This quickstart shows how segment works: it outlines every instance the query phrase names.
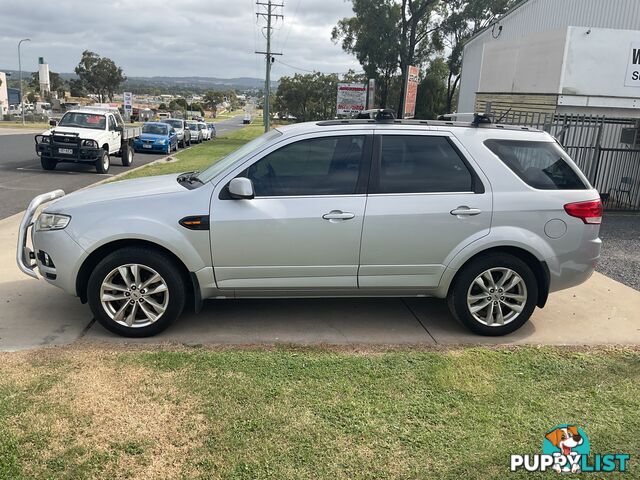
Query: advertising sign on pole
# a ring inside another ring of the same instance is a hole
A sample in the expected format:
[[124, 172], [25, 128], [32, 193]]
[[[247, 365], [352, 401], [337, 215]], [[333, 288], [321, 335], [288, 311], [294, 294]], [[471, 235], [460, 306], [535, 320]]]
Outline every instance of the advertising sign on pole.
[[415, 114], [417, 91], [419, 80], [419, 68], [414, 66], [409, 66], [408, 68], [405, 86], [405, 96], [403, 104], [404, 105], [403, 118], [409, 119], [414, 118]]
[[353, 83], [349, 84], [345, 83], [338, 83], [337, 102], [337, 115], [353, 115], [365, 110], [367, 98], [367, 87], [365, 84]]
[[130, 119], [132, 114], [133, 106], [133, 100], [132, 93], [130, 92], [124, 92], [123, 94], [124, 106], [124, 112], [127, 119]]
[[371, 109], [375, 108], [375, 79], [369, 79], [368, 82], [368, 92], [367, 109]]

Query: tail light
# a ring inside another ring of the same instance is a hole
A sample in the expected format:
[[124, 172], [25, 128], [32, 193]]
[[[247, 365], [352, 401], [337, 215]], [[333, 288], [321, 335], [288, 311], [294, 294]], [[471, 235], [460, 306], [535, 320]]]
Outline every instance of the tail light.
[[595, 200], [565, 204], [564, 208], [568, 215], [581, 219], [586, 224], [592, 224], [596, 225], [601, 224], [603, 212], [602, 200], [598, 199]]

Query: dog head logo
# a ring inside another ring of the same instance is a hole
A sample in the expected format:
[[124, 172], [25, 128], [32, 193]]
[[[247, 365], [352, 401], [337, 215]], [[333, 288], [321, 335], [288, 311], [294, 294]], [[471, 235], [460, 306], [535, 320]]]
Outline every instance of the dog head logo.
[[570, 455], [574, 448], [580, 445], [584, 442], [582, 435], [578, 432], [578, 428], [572, 425], [562, 428], [557, 428], [546, 434], [546, 439], [559, 449], [563, 455]]
[[[560, 455], [567, 459], [589, 454], [589, 442], [587, 437], [583, 430], [575, 425], [563, 424], [565, 425], [559, 425], [547, 432], [543, 444], [543, 454]], [[556, 465], [555, 471], [569, 471], [575, 473], [579, 471], [578, 465], [567, 461], [563, 469]]]

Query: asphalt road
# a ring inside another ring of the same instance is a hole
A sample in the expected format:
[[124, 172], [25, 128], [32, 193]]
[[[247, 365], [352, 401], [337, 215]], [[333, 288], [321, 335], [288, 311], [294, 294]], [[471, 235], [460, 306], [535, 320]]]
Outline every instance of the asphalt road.
[[[97, 174], [92, 164], [75, 164], [67, 163], [59, 164], [54, 171], [44, 171], [41, 167], [39, 157], [35, 154], [34, 133], [18, 133], [4, 134], [0, 128], [0, 220], [21, 211], [25, 210], [32, 198], [40, 194], [59, 188], [68, 193], [130, 169], [149, 163], [165, 155], [161, 154], [136, 153], [132, 167], [123, 167], [118, 157], [111, 157], [111, 167], [108, 174]], [[218, 134], [228, 133], [242, 127], [242, 115], [216, 124]]]

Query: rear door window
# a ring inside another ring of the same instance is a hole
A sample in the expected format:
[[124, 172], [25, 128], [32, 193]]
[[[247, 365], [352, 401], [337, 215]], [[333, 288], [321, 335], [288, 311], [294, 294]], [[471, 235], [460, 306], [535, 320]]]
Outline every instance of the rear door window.
[[381, 193], [385, 194], [402, 193], [442, 193], [473, 192], [475, 180], [471, 172], [458, 152], [446, 137], [440, 136], [410, 135], [385, 135], [380, 138], [380, 157], [377, 176], [374, 180], [370, 193]]
[[520, 178], [531, 187], [542, 190], [583, 190], [589, 188], [571, 164], [572, 163], [568, 156], [560, 146], [554, 142], [503, 140], [492, 139], [485, 141], [485, 145], [508, 167]]

